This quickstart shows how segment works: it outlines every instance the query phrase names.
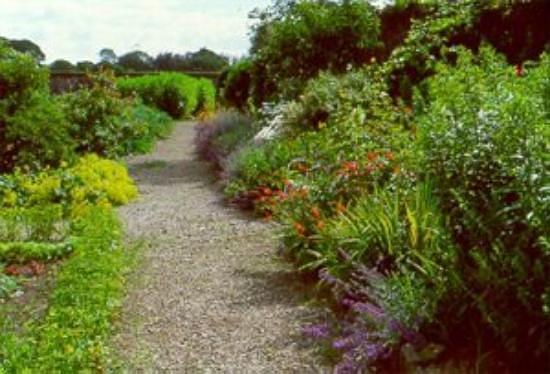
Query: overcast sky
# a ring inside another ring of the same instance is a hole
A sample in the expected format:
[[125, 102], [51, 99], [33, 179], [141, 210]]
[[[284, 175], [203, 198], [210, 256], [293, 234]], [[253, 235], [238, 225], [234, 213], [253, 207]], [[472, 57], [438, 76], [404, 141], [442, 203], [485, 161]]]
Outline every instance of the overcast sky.
[[247, 15], [252, 9], [270, 4], [271, 0], [0, 0], [0, 35], [12, 39], [30, 39], [39, 45], [47, 56], [48, 62], [61, 58], [74, 62], [84, 60], [98, 61], [98, 51], [105, 47], [113, 48], [119, 56], [131, 50], [140, 49], [152, 55], [165, 51], [182, 53], [197, 50], [202, 47], [232, 55], [242, 55], [248, 50], [249, 44]]

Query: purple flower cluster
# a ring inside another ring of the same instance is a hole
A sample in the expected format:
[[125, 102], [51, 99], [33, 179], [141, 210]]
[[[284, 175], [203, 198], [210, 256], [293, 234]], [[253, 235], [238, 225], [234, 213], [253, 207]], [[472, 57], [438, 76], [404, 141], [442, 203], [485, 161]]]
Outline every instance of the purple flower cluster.
[[337, 322], [337, 325], [331, 327], [328, 323], [306, 326], [303, 331], [307, 336], [330, 344], [333, 349], [341, 352], [341, 361], [335, 366], [335, 373], [342, 374], [363, 372], [390, 357], [397, 341], [404, 341], [412, 344], [417, 347], [425, 344], [425, 339], [417, 332], [406, 327], [401, 323], [393, 318], [379, 305], [383, 303], [377, 302], [373, 285], [381, 281], [382, 277], [375, 271], [358, 265], [345, 281], [330, 274], [326, 268], [319, 271], [319, 277], [323, 283], [329, 286], [340, 306], [346, 311], [345, 318]]
[[328, 323], [322, 323], [318, 324], [312, 324], [302, 327], [302, 333], [306, 336], [311, 338], [320, 340], [329, 338], [331, 334], [331, 329]]

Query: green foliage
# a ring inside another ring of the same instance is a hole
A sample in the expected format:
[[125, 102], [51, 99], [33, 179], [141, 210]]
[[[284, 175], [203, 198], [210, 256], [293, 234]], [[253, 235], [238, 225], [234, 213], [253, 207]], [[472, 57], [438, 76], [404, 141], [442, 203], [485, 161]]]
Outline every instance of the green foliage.
[[236, 108], [240, 110], [246, 109], [248, 100], [251, 94], [252, 85], [252, 71], [251, 71], [253, 64], [251, 60], [246, 58], [244, 58], [229, 66], [223, 73], [219, 80], [219, 86], [220, 95], [225, 104]]
[[124, 120], [130, 121], [131, 125], [134, 130], [139, 129], [139, 136], [132, 136], [121, 141], [120, 146], [124, 150], [124, 154], [144, 154], [152, 151], [158, 139], [163, 139], [169, 136], [174, 127], [174, 122], [169, 115], [163, 112], [149, 106], [140, 103], [136, 103], [130, 108], [127, 116]]
[[124, 274], [133, 262], [134, 254], [130, 253], [122, 247], [120, 225], [113, 211], [95, 208], [73, 224], [71, 231], [74, 254], [61, 267], [57, 276], [55, 288], [49, 299], [49, 307], [45, 317], [24, 328], [22, 334], [5, 333], [0, 336], [0, 370], [7, 372], [24, 372], [105, 371], [109, 362], [109, 337], [113, 330], [113, 319], [121, 304], [124, 285]]
[[385, 116], [384, 122], [395, 122], [400, 120], [387, 92], [387, 87], [376, 67], [368, 67], [359, 70], [355, 70], [339, 76], [328, 73], [322, 73], [316, 78], [309, 81], [303, 93], [297, 101], [297, 105], [289, 115], [287, 121], [306, 129], [316, 129], [328, 124], [345, 122], [350, 117], [350, 113], [359, 109], [364, 110], [362, 115], [370, 121], [380, 120], [381, 115]]
[[70, 72], [75, 70], [75, 66], [69, 61], [63, 59], [59, 59], [52, 62], [49, 66], [49, 67], [51, 71]]
[[92, 77], [92, 84], [90, 88], [86, 88], [64, 95], [61, 99], [68, 118], [72, 125], [71, 136], [77, 143], [77, 152], [81, 154], [92, 153], [109, 157], [121, 156], [129, 153], [125, 143], [146, 135], [147, 130], [143, 123], [134, 123], [131, 118], [131, 102], [123, 99], [115, 88], [114, 76], [108, 71]]
[[211, 110], [215, 101], [215, 89], [212, 83], [206, 80], [199, 80], [180, 73], [160, 73], [162, 74], [145, 76], [134, 78], [126, 78], [118, 80], [117, 86], [121, 93], [126, 96], [137, 95], [142, 99], [144, 103], [162, 110], [169, 114], [174, 118], [188, 117], [194, 113]]
[[[117, 62], [119, 66], [128, 71], [149, 71], [153, 70], [153, 58], [145, 52], [141, 51], [132, 51], [118, 57]], [[108, 57], [105, 62], [112, 64], [112, 56], [104, 56]], [[105, 50], [102, 51], [105, 52]]]
[[194, 114], [207, 113], [213, 113], [216, 108], [216, 88], [210, 79], [202, 78], [198, 80], [197, 106]]
[[70, 159], [74, 143], [67, 133], [69, 124], [56, 101], [48, 94], [48, 75], [46, 70], [38, 66], [36, 62], [31, 56], [14, 51], [0, 43], [0, 171], [10, 171], [16, 166], [23, 166], [31, 168], [36, 168], [47, 165], [57, 165], [62, 160]]
[[[170, 128], [170, 122], [160, 115], [155, 115], [150, 112], [144, 116], [145, 109], [136, 108], [133, 101], [121, 98], [114, 86], [114, 77], [107, 72], [91, 77], [91, 86], [60, 97], [52, 97], [49, 92], [47, 70], [40, 68], [32, 57], [14, 51], [0, 44], [0, 172], [10, 172], [16, 167], [34, 170], [49, 166], [55, 167], [64, 162], [73, 163], [77, 154], [94, 153], [109, 157], [119, 157], [130, 153], [145, 152], [151, 148], [154, 138]], [[214, 95], [206, 84], [201, 83], [203, 106], [211, 108]]]
[[[123, 166], [113, 161], [102, 159], [94, 155], [89, 155], [82, 158], [73, 166], [31, 174], [25, 174], [18, 172], [12, 175], [0, 177], [0, 207], [15, 209], [2, 214], [15, 214], [17, 218], [16, 222], [23, 225], [21, 229], [11, 228], [6, 232], [23, 231], [30, 235], [33, 231], [25, 227], [27, 221], [32, 225], [40, 223], [41, 229], [50, 232], [47, 228], [54, 230], [58, 228], [53, 219], [58, 208], [46, 206], [50, 204], [61, 204], [65, 215], [76, 217], [83, 215], [94, 205], [105, 207], [115, 206], [125, 204], [137, 196], [137, 189]], [[22, 217], [17, 216], [19, 207], [32, 209], [24, 212]], [[42, 213], [38, 212], [39, 207], [45, 209]]]
[[44, 61], [46, 57], [44, 53], [38, 45], [31, 41], [26, 39], [18, 40], [14, 40], [6, 39], [0, 36], [0, 43], [4, 42], [5, 43], [16, 51], [27, 54], [33, 57], [36, 61], [40, 62]]
[[[3, 273], [3, 267], [0, 263], [0, 300], [1, 300], [7, 297], [11, 294], [18, 289], [18, 284], [16, 280], [4, 274]], [[2, 372], [2, 368], [0, 365], [0, 372]], [[0, 338], [0, 343], [2, 340], [2, 338]]]
[[74, 250], [70, 243], [55, 243], [33, 242], [11, 242], [9, 243], [0, 243], [0, 261], [6, 262], [11, 264], [15, 263], [19, 263], [23, 264], [33, 260], [50, 261], [56, 259], [65, 257]]
[[20, 207], [12, 208], [3, 207], [0, 213], [0, 243], [4, 242], [29, 241], [56, 241], [63, 236], [66, 230], [66, 226], [63, 220], [63, 211], [60, 205], [50, 204], [52, 205], [41, 205], [25, 208]]
[[[510, 33], [510, 39], [497, 35], [489, 20], [494, 19], [501, 26], [512, 20], [534, 19], [527, 13], [530, 2], [434, 2], [422, 5], [421, 20], [414, 21], [406, 39], [382, 65], [371, 64], [342, 74], [333, 64], [308, 76], [296, 61], [310, 52], [305, 45], [293, 40], [304, 50], [289, 52], [273, 71], [269, 61], [262, 60], [268, 46], [278, 45], [284, 55], [283, 40], [308, 29], [300, 23], [308, 18], [302, 14], [290, 19], [286, 18], [302, 6], [309, 11], [322, 6], [315, 2], [280, 2], [262, 14], [254, 32], [252, 56], [227, 72], [221, 88], [225, 99], [242, 109], [252, 103], [266, 107], [264, 100], [275, 100], [274, 108], [280, 108], [275, 121], [269, 112], [259, 110], [259, 123], [280, 126], [277, 136], [263, 143], [249, 143], [228, 157], [230, 181], [226, 191], [233, 201], [282, 221], [285, 252], [303, 269], [328, 271], [345, 284], [346, 297], [376, 303], [387, 319], [432, 341], [468, 346], [474, 339], [482, 354], [499, 351], [490, 358], [515, 368], [528, 362], [532, 368], [546, 367], [550, 335], [549, 234], [546, 222], [550, 214], [549, 202], [548, 155], [550, 112], [550, 58], [543, 54], [538, 62], [524, 62], [523, 57], [530, 56], [544, 44], [539, 31], [528, 25]], [[355, 276], [359, 267], [378, 272], [382, 280], [375, 285]], [[486, 39], [508, 53], [505, 57], [496, 54], [481, 43]], [[399, 330], [403, 341], [411, 342], [406, 330]], [[280, 31], [279, 26], [293, 24], [294, 30]], [[475, 49], [471, 53], [456, 45], [466, 45]], [[522, 64], [510, 66], [506, 59]], [[395, 338], [386, 344], [401, 344]], [[531, 2], [542, 9], [541, 2]]]
[[253, 29], [252, 63], [253, 99], [257, 105], [269, 98], [279, 95], [288, 98], [294, 97], [301, 91], [306, 80], [315, 76], [319, 71], [326, 70], [342, 72], [351, 66], [359, 66], [369, 61], [379, 46], [379, 19], [375, 8], [366, 1], [353, 0], [349, 1], [300, 1], [282, 4], [278, 7], [268, 9], [255, 15], [258, 20]]
[[521, 77], [490, 49], [483, 49], [477, 58], [467, 51], [459, 50], [456, 66], [438, 65], [438, 74], [428, 81], [427, 105], [423, 106], [418, 128], [422, 160], [423, 173], [435, 179], [444, 210], [450, 219], [456, 241], [461, 248], [461, 276], [469, 290], [481, 290], [491, 286], [491, 298], [483, 299], [476, 293], [469, 295], [467, 303], [478, 310], [484, 323], [493, 328], [509, 351], [525, 350], [527, 346], [532, 354], [542, 357], [548, 345], [548, 319], [545, 315], [542, 298], [547, 282], [549, 252], [546, 244], [548, 236], [547, 219], [550, 214], [548, 202], [548, 147], [550, 136], [548, 129], [548, 114], [545, 107], [549, 60], [547, 56], [542, 57], [541, 66]]

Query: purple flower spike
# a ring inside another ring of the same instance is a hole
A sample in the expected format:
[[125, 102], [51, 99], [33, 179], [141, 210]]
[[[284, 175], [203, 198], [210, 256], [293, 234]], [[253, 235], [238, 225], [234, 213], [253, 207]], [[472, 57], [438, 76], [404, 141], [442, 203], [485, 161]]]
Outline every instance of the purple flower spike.
[[316, 339], [326, 339], [330, 337], [330, 327], [326, 324], [311, 324], [313, 325], [304, 326], [302, 329], [303, 334], [311, 338]]

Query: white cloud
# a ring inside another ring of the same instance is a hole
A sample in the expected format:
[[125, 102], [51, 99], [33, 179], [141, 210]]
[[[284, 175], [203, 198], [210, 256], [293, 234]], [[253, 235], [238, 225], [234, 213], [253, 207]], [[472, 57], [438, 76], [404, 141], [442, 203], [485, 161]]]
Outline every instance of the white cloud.
[[181, 53], [207, 47], [216, 51], [234, 55], [244, 54], [249, 47], [247, 13], [254, 8], [270, 4], [269, 0], [256, 1], [250, 0], [204, 0], [200, 1], [182, 0], [41, 0], [0, 0], [0, 35], [10, 38], [28, 38], [40, 45], [50, 61], [59, 58], [75, 61], [88, 59], [96, 61], [99, 50], [105, 47], [113, 48], [118, 55], [136, 49], [141, 49], [153, 55], [163, 51], [169, 51]]

